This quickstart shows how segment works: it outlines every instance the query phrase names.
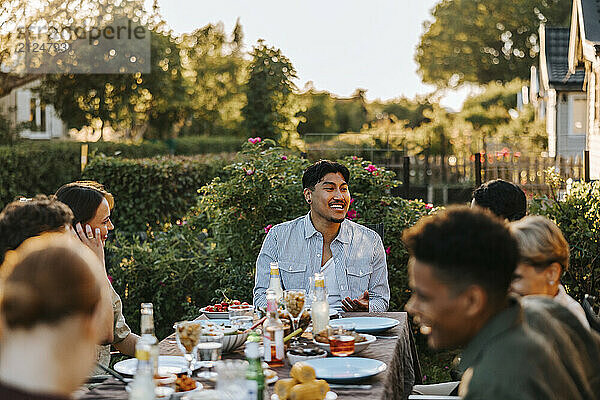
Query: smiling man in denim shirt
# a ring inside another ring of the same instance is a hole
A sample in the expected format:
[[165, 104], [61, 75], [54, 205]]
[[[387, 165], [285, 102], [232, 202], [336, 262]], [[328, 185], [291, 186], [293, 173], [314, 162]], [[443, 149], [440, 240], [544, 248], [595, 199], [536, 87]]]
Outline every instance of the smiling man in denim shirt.
[[283, 289], [305, 289], [308, 293], [312, 290], [310, 278], [317, 272], [322, 272], [325, 276], [325, 281], [330, 306], [348, 311], [361, 311], [382, 312], [388, 309], [390, 294], [385, 252], [381, 238], [375, 231], [346, 219], [351, 198], [348, 186], [350, 175], [349, 170], [342, 164], [325, 160], [321, 160], [306, 169], [302, 178], [304, 196], [311, 209], [307, 215], [275, 226], [268, 232], [257, 260], [254, 293], [254, 304], [258, 306], [266, 306], [265, 292], [269, 284], [271, 262], [278, 262]]

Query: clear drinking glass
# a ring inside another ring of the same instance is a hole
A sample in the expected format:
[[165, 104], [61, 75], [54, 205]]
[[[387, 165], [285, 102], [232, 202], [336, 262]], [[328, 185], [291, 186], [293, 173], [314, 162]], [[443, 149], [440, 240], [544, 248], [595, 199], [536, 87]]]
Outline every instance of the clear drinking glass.
[[214, 362], [220, 359], [224, 335], [222, 332], [211, 332], [200, 335], [197, 347], [197, 354], [200, 361], [198, 364], [202, 368], [207, 368], [207, 371], [201, 371], [197, 376], [204, 379], [213, 379], [217, 377], [217, 373], [210, 370], [214, 367]]
[[304, 309], [306, 301], [306, 291], [303, 289], [297, 289], [293, 290], [288, 290], [284, 291], [284, 302], [286, 310], [292, 318], [292, 332], [299, 328], [298, 327], [299, 321]]
[[245, 330], [251, 328], [253, 324], [254, 318], [254, 306], [250, 305], [231, 305], [228, 310], [230, 323], [234, 329], [238, 329]]
[[329, 339], [330, 351], [333, 356], [345, 357], [354, 353], [355, 349], [355, 324], [350, 322], [344, 322], [333, 327], [329, 333]]
[[192, 364], [194, 360], [195, 349], [197, 347], [202, 330], [202, 326], [200, 321], [182, 321], [176, 323], [174, 326], [176, 333], [176, 342], [180, 349], [184, 353], [184, 357], [188, 362], [188, 376], [192, 377]]
[[244, 399], [247, 392], [246, 374], [248, 366], [248, 362], [244, 360], [226, 360], [224, 361], [217, 361], [215, 364], [215, 368], [218, 376], [216, 386], [217, 391], [222, 395], [221, 399]]

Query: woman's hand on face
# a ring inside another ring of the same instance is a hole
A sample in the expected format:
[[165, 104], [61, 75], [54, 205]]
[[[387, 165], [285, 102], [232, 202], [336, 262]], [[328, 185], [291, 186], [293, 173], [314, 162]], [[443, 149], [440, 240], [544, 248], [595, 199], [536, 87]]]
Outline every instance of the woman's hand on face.
[[78, 236], [80, 240], [94, 252], [104, 264], [104, 247], [101, 235], [100, 229], [98, 228], [95, 229], [95, 235], [90, 226], [86, 224], [86, 231], [85, 233], [81, 224], [82, 223], [77, 223], [75, 228]]

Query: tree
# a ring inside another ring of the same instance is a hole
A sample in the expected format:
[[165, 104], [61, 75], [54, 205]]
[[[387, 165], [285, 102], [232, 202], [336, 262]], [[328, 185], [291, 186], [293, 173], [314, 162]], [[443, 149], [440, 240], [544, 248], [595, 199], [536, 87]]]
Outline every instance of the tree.
[[530, 66], [534, 64], [539, 52], [538, 26], [542, 22], [552, 25], [568, 25], [572, 0], [442, 0], [432, 11], [433, 20], [424, 24], [425, 31], [420, 39], [415, 58], [419, 66], [419, 73], [424, 82], [434, 84], [441, 88], [455, 87], [466, 82], [481, 84], [497, 80], [507, 82], [517, 77], [528, 79]]
[[263, 40], [259, 40], [251, 53], [252, 59], [249, 69], [249, 78], [244, 88], [247, 100], [247, 104], [241, 109], [244, 120], [243, 124], [248, 134], [279, 140], [281, 144], [288, 146], [294, 146], [298, 144], [296, 140], [296, 115], [300, 108], [294, 93], [297, 88], [292, 80], [297, 78], [296, 71], [288, 58], [282, 54], [280, 50], [266, 45]]
[[58, 114], [68, 127], [80, 129], [86, 125], [99, 132], [99, 137], [105, 134], [104, 128], [108, 126], [120, 134], [122, 139], [138, 139], [142, 137], [169, 138], [176, 123], [182, 124], [186, 114], [187, 93], [182, 71], [179, 49], [175, 41], [168, 32], [151, 31], [151, 72], [147, 74], [141, 72], [121, 74], [54, 74], [46, 75], [39, 91], [43, 101], [53, 104]]
[[300, 96], [304, 97], [307, 107], [298, 113], [300, 121], [296, 130], [302, 135], [309, 133], [336, 133], [340, 131], [337, 123], [335, 105], [336, 100], [332, 97], [330, 93], [325, 91], [319, 92], [312, 87]]
[[239, 132], [242, 120], [241, 109], [245, 101], [242, 87], [247, 75], [247, 62], [243, 58], [242, 48], [243, 44], [243, 34], [241, 25], [238, 21], [229, 40], [221, 23], [208, 25], [182, 37], [182, 48], [188, 72], [191, 114], [186, 122], [184, 134], [221, 134], [233, 132]]

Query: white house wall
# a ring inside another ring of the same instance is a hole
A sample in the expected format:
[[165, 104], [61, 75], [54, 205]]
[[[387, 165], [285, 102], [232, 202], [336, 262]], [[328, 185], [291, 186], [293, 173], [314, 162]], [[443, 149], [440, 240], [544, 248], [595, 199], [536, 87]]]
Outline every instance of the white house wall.
[[[572, 132], [573, 104], [575, 98], [585, 98], [585, 96], [575, 92], [560, 92], [557, 94], [556, 117], [556, 133], [557, 137], [556, 146], [556, 155], [567, 158], [572, 157], [581, 157], [585, 148], [585, 134], [576, 134]], [[549, 152], [552, 156], [550, 149], [550, 134], [549, 137]]]
[[[35, 88], [40, 84], [40, 80], [35, 80], [13, 90], [8, 94], [0, 99], [0, 112], [12, 122], [13, 126], [17, 126], [18, 124], [28, 122], [30, 118], [30, 103], [34, 94], [31, 89]], [[41, 139], [60, 138], [66, 135], [66, 130], [63, 121], [59, 118], [52, 105], [46, 105], [45, 112], [45, 119], [46, 131], [33, 131], [26, 129], [20, 132], [21, 137], [32, 139]]]
[[587, 100], [588, 124], [587, 147], [589, 151], [589, 170], [591, 179], [600, 179], [600, 136], [598, 130], [598, 123], [595, 118], [596, 79], [595, 67], [587, 75], [588, 79], [587, 90]]

